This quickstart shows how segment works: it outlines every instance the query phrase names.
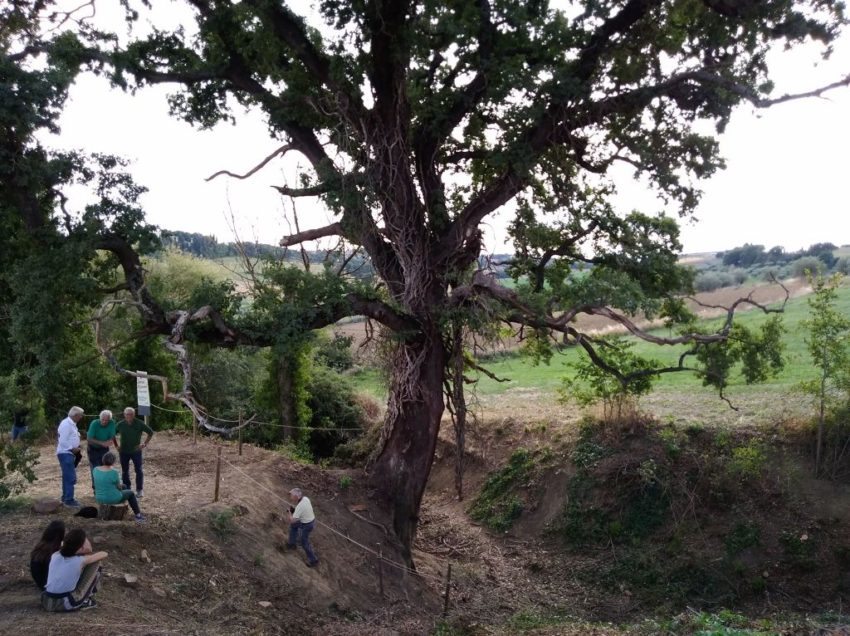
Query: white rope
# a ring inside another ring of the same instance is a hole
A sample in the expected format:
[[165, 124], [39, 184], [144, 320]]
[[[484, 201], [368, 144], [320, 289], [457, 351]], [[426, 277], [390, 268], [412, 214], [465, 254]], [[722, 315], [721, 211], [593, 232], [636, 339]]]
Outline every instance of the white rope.
[[[360, 427], [342, 427], [338, 428], [332, 427], [313, 427], [281, 424], [270, 422], [258, 421], [254, 421], [250, 424], [301, 430], [324, 431], [365, 431]], [[192, 412], [188, 410], [180, 411], [166, 408], [153, 404], [153, 407], [160, 410], [180, 414], [188, 414], [192, 415]], [[212, 416], [205, 412], [206, 419], [228, 423], [237, 423], [241, 420], [232, 420], [219, 418]]]
[[[366, 551], [382, 561], [407, 573], [426, 579], [434, 580], [439, 582], [443, 580], [442, 577], [424, 574], [410, 569], [405, 565], [391, 560], [385, 557], [371, 548], [358, 542], [320, 520], [316, 519], [316, 523], [329, 530], [335, 534]], [[247, 473], [221, 456], [222, 461], [237, 471], [288, 506], [291, 504], [284, 499], [277, 493], [252, 477]]]

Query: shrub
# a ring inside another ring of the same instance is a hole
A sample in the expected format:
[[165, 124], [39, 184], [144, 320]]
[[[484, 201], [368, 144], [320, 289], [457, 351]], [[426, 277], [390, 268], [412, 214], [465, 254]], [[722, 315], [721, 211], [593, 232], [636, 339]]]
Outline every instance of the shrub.
[[806, 256], [801, 258], [794, 260], [790, 265], [793, 276], [798, 277], [802, 277], [808, 274], [812, 275], [816, 275], [824, 270], [824, 263], [819, 258], [812, 256]]
[[705, 272], [697, 275], [694, 281], [694, 286], [697, 292], [708, 292], [713, 291], [721, 287], [721, 280], [718, 274], [714, 272]]
[[792, 564], [802, 569], [809, 570], [814, 569], [817, 565], [815, 559], [816, 547], [812, 536], [805, 532], [799, 532], [791, 530], [786, 530], [781, 533], [780, 538], [780, 543], [783, 548], [785, 559]]
[[515, 495], [510, 495], [511, 491], [516, 485], [529, 477], [534, 464], [534, 459], [528, 450], [521, 448], [514, 451], [505, 467], [491, 474], [469, 509], [470, 516], [475, 520], [480, 522], [497, 531], [505, 531], [511, 526], [514, 520], [520, 516], [524, 507], [523, 502]]
[[351, 346], [354, 339], [353, 336], [348, 336], [338, 333], [334, 333], [331, 339], [323, 334], [319, 334], [314, 354], [316, 362], [330, 369], [340, 371], [344, 371], [353, 367], [353, 356], [351, 350]]
[[766, 466], [767, 461], [767, 457], [764, 451], [755, 439], [745, 445], [737, 447], [732, 450], [732, 455], [729, 465], [729, 471], [745, 480], [757, 478], [762, 474]]
[[338, 373], [326, 368], [317, 366], [313, 369], [307, 384], [308, 399], [307, 405], [312, 413], [308, 426], [321, 429], [339, 429], [337, 430], [311, 430], [307, 437], [307, 445], [311, 453], [318, 458], [333, 457], [336, 447], [359, 435], [365, 423], [365, 415], [359, 404], [353, 387], [349, 381]]
[[844, 256], [839, 258], [837, 262], [835, 267], [836, 271], [846, 275], [850, 275], [850, 256]]
[[219, 539], [225, 540], [236, 531], [236, 526], [233, 520], [236, 515], [236, 511], [231, 508], [226, 508], [216, 511], [210, 511], [208, 517], [209, 525], [212, 531], [217, 535]]
[[755, 522], [747, 521], [742, 522], [738, 522], [725, 539], [725, 543], [727, 555], [731, 558], [735, 556], [745, 549], [759, 545], [760, 541], [760, 528]]
[[36, 478], [33, 468], [38, 464], [38, 452], [22, 441], [12, 443], [4, 437], [0, 437], [0, 501], [5, 500], [23, 491], [28, 483], [32, 483]]

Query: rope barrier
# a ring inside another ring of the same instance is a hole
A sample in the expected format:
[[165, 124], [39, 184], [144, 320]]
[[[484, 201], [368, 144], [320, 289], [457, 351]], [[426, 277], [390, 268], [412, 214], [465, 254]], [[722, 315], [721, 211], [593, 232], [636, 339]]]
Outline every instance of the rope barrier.
[[[406, 573], [426, 579], [442, 582], [442, 577], [424, 574], [411, 569], [405, 565], [394, 561], [385, 557], [380, 553], [358, 542], [325, 523], [316, 518], [316, 523], [374, 556], [381, 561], [399, 569]], [[221, 460], [264, 490], [288, 506], [291, 504], [277, 493], [252, 477], [247, 473], [227, 460], [228, 459], [222, 457]]]
[[[330, 427], [309, 427], [294, 425], [288, 425], [270, 422], [258, 421], [254, 421], [250, 424], [268, 426], [282, 428], [302, 430], [321, 431], [327, 431], [331, 432], [338, 431], [342, 432], [355, 431], [362, 431], [365, 429], [358, 427], [342, 427], [338, 428]], [[233, 420], [220, 418], [212, 416], [205, 412], [204, 414], [208, 420], [227, 423], [239, 423], [241, 420]], [[192, 412], [188, 410], [180, 411], [172, 409], [168, 409], [152, 403], [153, 408], [164, 411], [180, 414], [187, 414], [192, 415]]]

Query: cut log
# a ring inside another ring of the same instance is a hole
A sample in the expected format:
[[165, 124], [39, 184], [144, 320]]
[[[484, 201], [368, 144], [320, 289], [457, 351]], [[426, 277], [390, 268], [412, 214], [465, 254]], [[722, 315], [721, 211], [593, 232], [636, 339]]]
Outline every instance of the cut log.
[[115, 520], [120, 521], [124, 518], [128, 509], [128, 505], [115, 505], [101, 504], [99, 507], [98, 519], [106, 521]]

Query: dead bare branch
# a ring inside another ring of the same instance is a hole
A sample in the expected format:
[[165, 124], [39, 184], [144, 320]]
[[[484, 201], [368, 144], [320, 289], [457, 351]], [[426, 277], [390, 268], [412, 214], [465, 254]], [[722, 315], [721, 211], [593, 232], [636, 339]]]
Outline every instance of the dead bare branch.
[[257, 172], [270, 162], [274, 157], [283, 156], [291, 150], [297, 149], [293, 145], [287, 144], [280, 147], [267, 156], [258, 164], [246, 173], [241, 175], [232, 172], [227, 170], [221, 170], [204, 179], [208, 182], [220, 176], [225, 175], [238, 179], [243, 180], [248, 178]]

